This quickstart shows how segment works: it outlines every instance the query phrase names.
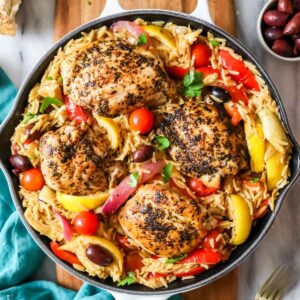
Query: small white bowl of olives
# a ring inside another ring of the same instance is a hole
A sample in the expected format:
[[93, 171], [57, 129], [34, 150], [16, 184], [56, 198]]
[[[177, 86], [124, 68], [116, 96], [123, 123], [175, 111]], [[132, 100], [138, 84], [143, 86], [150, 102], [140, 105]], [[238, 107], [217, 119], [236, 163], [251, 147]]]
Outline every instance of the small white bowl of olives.
[[300, 61], [300, 0], [270, 0], [264, 6], [258, 18], [257, 27], [257, 31], [260, 42], [269, 53], [278, 58], [287, 61]]

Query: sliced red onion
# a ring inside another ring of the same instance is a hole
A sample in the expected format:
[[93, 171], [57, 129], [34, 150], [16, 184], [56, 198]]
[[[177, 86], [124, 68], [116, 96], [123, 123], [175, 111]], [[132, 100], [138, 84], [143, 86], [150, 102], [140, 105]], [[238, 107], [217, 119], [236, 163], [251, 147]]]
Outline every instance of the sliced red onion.
[[71, 240], [73, 233], [72, 229], [69, 223], [60, 213], [56, 212], [55, 211], [55, 216], [60, 220], [63, 230], [64, 237], [67, 241]]
[[[115, 188], [110, 196], [102, 208], [102, 214], [105, 215], [111, 214], [117, 211], [117, 210], [129, 197], [131, 195], [135, 192], [138, 187], [138, 185], [134, 187], [130, 186], [131, 174], [121, 181], [121, 183]], [[154, 163], [152, 162], [144, 163], [142, 166], [143, 172], [141, 177], [138, 184], [142, 184], [151, 178], [162, 170], [165, 165], [164, 161], [161, 160]]]

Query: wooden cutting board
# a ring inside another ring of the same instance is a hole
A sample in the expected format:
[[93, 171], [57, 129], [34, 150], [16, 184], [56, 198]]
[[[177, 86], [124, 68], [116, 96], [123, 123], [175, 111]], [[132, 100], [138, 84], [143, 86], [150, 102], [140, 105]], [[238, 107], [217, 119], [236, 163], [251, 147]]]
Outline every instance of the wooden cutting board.
[[[55, 41], [73, 29], [99, 16], [103, 9], [105, 4], [105, 0], [57, 0], [56, 5], [54, 31], [54, 41]], [[183, 294], [184, 299], [189, 300], [236, 300], [238, 293], [238, 270], [236, 269], [227, 275], [215, 282], [209, 285], [193, 291]], [[193, 11], [196, 5], [196, 0], [119, 0], [121, 5], [125, 9], [132, 9], [151, 8], [164, 9], [184, 12], [189, 13]], [[234, 35], [236, 34], [235, 21], [235, 14], [233, 0], [210, 0], [210, 9], [212, 18], [217, 25]], [[56, 268], [58, 283], [65, 287], [77, 290], [82, 285], [82, 281], [76, 278], [58, 266]]]

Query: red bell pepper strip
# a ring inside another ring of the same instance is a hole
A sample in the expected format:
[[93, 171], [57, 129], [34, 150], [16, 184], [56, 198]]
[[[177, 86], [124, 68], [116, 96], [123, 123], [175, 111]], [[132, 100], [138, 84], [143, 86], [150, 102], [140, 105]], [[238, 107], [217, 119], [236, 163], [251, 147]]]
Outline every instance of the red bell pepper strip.
[[239, 60], [232, 56], [230, 52], [227, 50], [222, 49], [219, 51], [219, 55], [221, 59], [223, 67], [229, 71], [238, 72], [238, 74], [230, 74], [231, 77], [236, 81], [243, 83], [246, 88], [251, 89], [258, 91], [260, 91], [260, 88], [258, 83], [255, 78], [254, 74], [248, 69], [243, 61]]
[[231, 86], [225, 86], [224, 84], [223, 88], [224, 88], [230, 93], [232, 98], [231, 99], [234, 103], [238, 103], [239, 101], [243, 101], [246, 106], [248, 106], [248, 104], [249, 100], [245, 90], [243, 87]]
[[160, 278], [165, 277], [169, 275], [173, 275], [170, 273], [165, 273], [151, 272], [150, 274], [149, 272], [148, 279]]
[[181, 80], [183, 79], [185, 75], [189, 70], [188, 68], [185, 68], [177, 66], [166, 66], [165, 68], [169, 76], [173, 79], [177, 80]]
[[77, 124], [81, 124], [83, 122], [87, 122], [88, 118], [89, 118], [87, 114], [83, 111], [82, 107], [73, 103], [70, 101], [68, 96], [66, 96], [65, 99], [65, 104], [67, 108], [67, 113], [69, 117], [72, 121], [75, 120]]
[[226, 111], [229, 115], [231, 117], [231, 121], [234, 126], [236, 126], [242, 119], [242, 117], [237, 108], [235, 105], [229, 105], [229, 103], [225, 103], [224, 106]]
[[206, 66], [208, 67], [201, 67], [196, 69], [196, 71], [201, 73], [203, 74], [203, 78], [207, 77], [208, 76], [213, 74], [217, 74], [218, 75], [217, 79], [218, 78], [222, 75], [221, 74], [219, 69], [215, 69], [210, 66]]
[[54, 241], [52, 241], [51, 243], [50, 241], [50, 246], [54, 254], [61, 259], [73, 265], [74, 264], [82, 265], [82, 264], [79, 260], [76, 255], [68, 251], [58, 249], [60, 247], [58, 243]]
[[218, 249], [221, 243], [221, 239], [218, 239], [219, 235], [220, 235], [220, 231], [218, 229], [214, 229], [210, 231], [205, 238], [203, 243], [203, 247], [206, 249]]
[[199, 248], [201, 249], [197, 249], [189, 253], [189, 255], [185, 258], [181, 260], [180, 261], [181, 264], [188, 263], [208, 264], [216, 264], [220, 262], [221, 260], [221, 254], [211, 249], [207, 249]]

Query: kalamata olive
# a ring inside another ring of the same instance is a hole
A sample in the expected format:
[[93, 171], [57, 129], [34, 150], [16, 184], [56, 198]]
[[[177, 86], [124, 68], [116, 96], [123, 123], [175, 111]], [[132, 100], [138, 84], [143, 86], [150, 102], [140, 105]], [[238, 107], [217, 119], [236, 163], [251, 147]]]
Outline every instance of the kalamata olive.
[[278, 54], [283, 56], [288, 57], [292, 56], [293, 50], [291, 45], [287, 41], [282, 39], [279, 39], [275, 41], [272, 47], [272, 50]]
[[95, 244], [92, 244], [88, 246], [86, 250], [86, 254], [89, 260], [98, 265], [102, 266], [106, 266], [110, 265], [113, 261], [113, 257], [112, 256], [107, 250], [100, 246]]
[[281, 39], [283, 35], [283, 30], [281, 28], [271, 27], [267, 27], [266, 29], [265, 27], [264, 33], [265, 39], [270, 42], [272, 42], [278, 39]]
[[17, 154], [18, 155], [11, 155], [9, 159], [10, 163], [15, 170], [15, 172], [13, 173], [22, 172], [31, 168], [32, 166], [28, 158], [25, 156]]
[[277, 9], [280, 13], [281, 12], [289, 14], [293, 14], [293, 10], [294, 12], [293, 6], [291, 0], [278, 0]]
[[295, 47], [299, 49], [297, 50], [300, 50], [300, 36], [298, 36], [294, 41]]
[[294, 35], [300, 33], [300, 12], [299, 12], [293, 16], [291, 20], [287, 23], [283, 31], [283, 34], [286, 35]]
[[154, 149], [152, 146], [148, 145], [141, 145], [133, 152], [132, 157], [132, 161], [135, 162], [143, 162], [150, 159], [151, 158], [154, 151]]
[[231, 95], [228, 91], [223, 88], [216, 86], [207, 86], [204, 88], [203, 95], [204, 99], [207, 96], [212, 95], [217, 98], [225, 102], [229, 101], [231, 99]]
[[277, 11], [278, 10], [270, 10], [265, 13], [263, 17], [263, 21], [268, 25], [274, 27], [279, 27], [284, 26], [287, 22], [289, 15], [285, 13]]

